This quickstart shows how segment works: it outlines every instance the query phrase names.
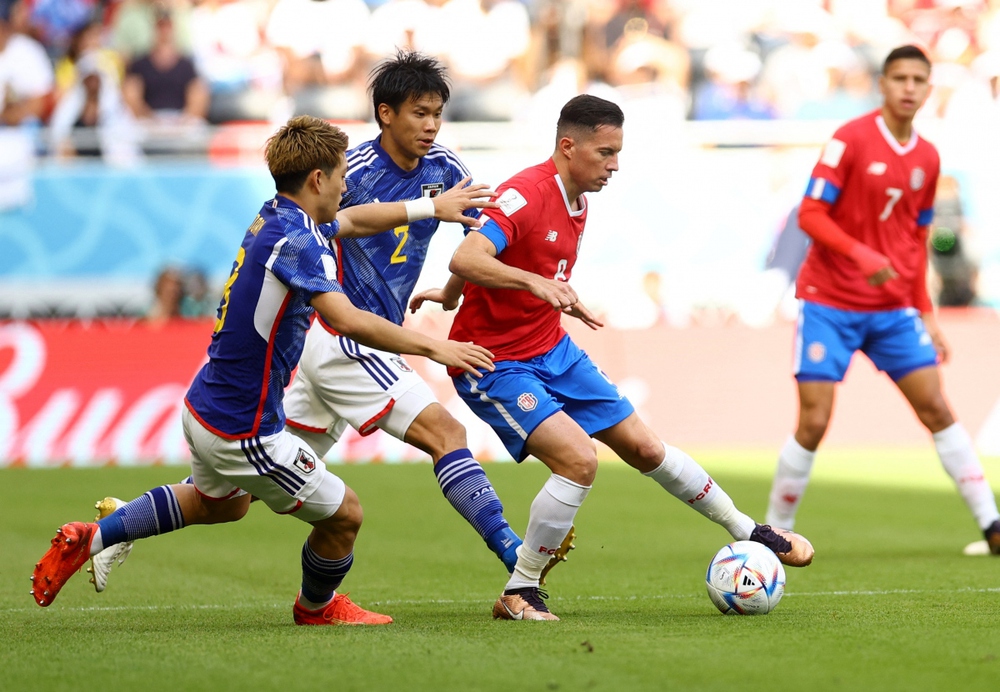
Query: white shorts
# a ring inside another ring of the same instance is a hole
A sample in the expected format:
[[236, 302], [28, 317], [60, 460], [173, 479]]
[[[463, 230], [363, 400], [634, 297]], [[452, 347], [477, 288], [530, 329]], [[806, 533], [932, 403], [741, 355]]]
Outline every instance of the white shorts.
[[349, 424], [364, 436], [380, 428], [401, 440], [416, 417], [428, 406], [438, 402], [432, 390], [399, 354], [367, 348], [344, 336], [331, 334], [318, 319], [308, 332], [297, 372], [291, 385], [285, 393], [283, 406], [288, 426], [314, 433], [326, 433], [337, 441]]
[[342, 479], [327, 471], [324, 461], [304, 442], [285, 430], [270, 436], [259, 436], [241, 440], [228, 440], [208, 431], [185, 406], [182, 413], [183, 430], [192, 455], [192, 477], [196, 490], [204, 497], [211, 500], [226, 500], [247, 492], [259, 498], [275, 513], [291, 514], [307, 523], [329, 518], [339, 509], [347, 490]]

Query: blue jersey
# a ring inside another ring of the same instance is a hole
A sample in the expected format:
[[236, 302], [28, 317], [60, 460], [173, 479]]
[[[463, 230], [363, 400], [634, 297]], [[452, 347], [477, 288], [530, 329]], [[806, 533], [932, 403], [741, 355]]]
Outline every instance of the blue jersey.
[[344, 292], [336, 278], [336, 260], [329, 243], [340, 227], [336, 222], [319, 228], [297, 204], [278, 195], [264, 205], [246, 233], [225, 287], [208, 353], [209, 361], [198, 373], [186, 396], [186, 405], [206, 428], [228, 440], [275, 434], [284, 428], [283, 392], [300, 357], [313, 309], [309, 303], [315, 293]]
[[[355, 306], [402, 325], [408, 302], [424, 263], [431, 238], [440, 225], [438, 219], [430, 218], [404, 225], [370, 237], [337, 239], [340, 272], [339, 277], [345, 292]], [[435, 143], [413, 171], [404, 171], [390, 158], [377, 139], [362, 144], [347, 153], [346, 190], [341, 203], [341, 208], [376, 202], [396, 202], [435, 196], [449, 189], [470, 174], [454, 152]], [[478, 210], [472, 209], [465, 213], [473, 219], [478, 215]]]

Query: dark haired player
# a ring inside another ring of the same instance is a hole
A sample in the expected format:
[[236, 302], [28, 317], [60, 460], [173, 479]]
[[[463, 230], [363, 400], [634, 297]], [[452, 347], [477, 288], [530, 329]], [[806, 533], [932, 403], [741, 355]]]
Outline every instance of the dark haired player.
[[548, 161], [522, 171], [499, 187], [498, 208], [486, 211], [484, 225], [467, 235], [450, 263], [454, 276], [443, 291], [418, 295], [413, 304], [429, 299], [454, 303], [465, 279], [464, 298], [449, 337], [484, 344], [494, 355], [496, 369], [479, 379], [450, 368], [457, 391], [477, 415], [492, 426], [518, 462], [531, 453], [553, 472], [531, 505], [528, 526], [513, 573], [493, 609], [494, 618], [520, 620], [557, 620], [542, 600], [547, 596], [539, 588], [539, 575], [570, 526], [590, 490], [598, 467], [593, 437], [607, 444], [617, 455], [708, 518], [726, 528], [736, 540], [757, 540], [772, 549], [787, 564], [801, 566], [811, 562], [813, 549], [803, 537], [760, 525], [737, 509], [729, 497], [689, 455], [664, 443], [642, 422], [627, 399], [587, 355], [575, 345], [559, 323], [563, 312], [594, 328], [604, 326], [583, 306], [568, 283], [583, 239], [588, 203], [584, 193], [601, 191], [617, 169], [623, 142], [623, 114], [615, 104], [589, 95], [575, 97], [563, 107], [557, 127], [555, 152]]
[[883, 98], [882, 108], [842, 125], [825, 147], [811, 178], [799, 214], [800, 227], [814, 239], [796, 283], [801, 309], [795, 345], [795, 376], [798, 382], [799, 414], [797, 429], [782, 448], [770, 496], [767, 522], [790, 530], [807, 485], [816, 452], [832, 416], [836, 384], [843, 380], [854, 352], [859, 350], [894, 381], [932, 437], [943, 466], [956, 485], [994, 554], [1000, 554], [1000, 513], [968, 433], [954, 417], [944, 397], [937, 364], [949, 356], [926, 289], [927, 239], [939, 169], [937, 150], [915, 132], [911, 121], [930, 93], [931, 64], [925, 54], [913, 45], [895, 48], [885, 59], [879, 83]]

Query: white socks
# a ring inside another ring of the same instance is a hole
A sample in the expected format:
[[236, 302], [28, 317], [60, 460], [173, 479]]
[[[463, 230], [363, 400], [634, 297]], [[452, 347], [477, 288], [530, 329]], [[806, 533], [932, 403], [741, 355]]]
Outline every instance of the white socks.
[[962, 425], [958, 421], [947, 428], [932, 435], [937, 452], [946, 471], [954, 481], [962, 497], [972, 513], [979, 527], [984, 530], [1000, 517], [993, 492], [984, 475], [983, 469], [973, 446], [972, 440]]
[[90, 548], [90, 555], [91, 557], [102, 551], [104, 548], [103, 539], [100, 527], [98, 527], [95, 532], [92, 541]]
[[737, 540], [747, 540], [757, 524], [754, 520], [737, 509], [728, 494], [718, 486], [698, 463], [683, 451], [664, 443], [664, 459], [660, 466], [650, 472], [644, 474], [657, 482], [673, 496], [683, 501], [714, 522], [720, 524]]
[[517, 549], [518, 561], [506, 586], [506, 590], [538, 586], [541, 571], [564, 539], [572, 526], [576, 513], [592, 487], [582, 486], [554, 473], [545, 483], [533, 502], [530, 510], [529, 521], [522, 545]]
[[807, 450], [798, 443], [792, 434], [788, 439], [781, 451], [770, 494], [765, 522], [771, 526], [790, 530], [794, 526], [796, 512], [807, 487], [816, 452]]

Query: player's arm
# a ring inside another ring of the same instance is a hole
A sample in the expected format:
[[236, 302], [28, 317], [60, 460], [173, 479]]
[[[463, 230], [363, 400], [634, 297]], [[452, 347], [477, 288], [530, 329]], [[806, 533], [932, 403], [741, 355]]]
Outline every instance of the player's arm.
[[454, 310], [457, 306], [467, 281], [452, 273], [443, 289], [434, 288], [423, 291], [412, 297], [409, 305], [411, 313], [415, 313], [426, 301], [440, 303], [445, 311]]
[[386, 351], [424, 356], [450, 367], [460, 368], [477, 377], [481, 376], [480, 369], [493, 371], [492, 353], [476, 344], [433, 339], [417, 332], [399, 326], [374, 314], [356, 308], [344, 294], [336, 292], [314, 293], [310, 303], [329, 325], [338, 332], [370, 348]]
[[357, 237], [373, 235], [412, 222], [433, 217], [441, 221], [473, 225], [477, 220], [462, 213], [469, 209], [495, 208], [497, 204], [489, 199], [496, 195], [486, 184], [469, 184], [471, 179], [465, 178], [449, 190], [433, 198], [424, 197], [404, 202], [376, 203], [360, 205], [341, 210], [337, 213], [340, 224], [339, 237]]
[[506, 264], [497, 259], [498, 249], [491, 236], [503, 233], [494, 220], [488, 220], [481, 229], [467, 234], [452, 258], [449, 268], [452, 273], [469, 282], [488, 288], [497, 288], [529, 291], [538, 298], [550, 304], [554, 309], [562, 310], [578, 303], [576, 292], [565, 282], [547, 278]]
[[814, 199], [807, 196], [802, 202], [799, 213], [799, 227], [816, 242], [853, 260], [871, 285], [878, 286], [898, 276], [889, 259], [885, 256], [845, 232], [830, 216], [831, 204], [821, 199]]

